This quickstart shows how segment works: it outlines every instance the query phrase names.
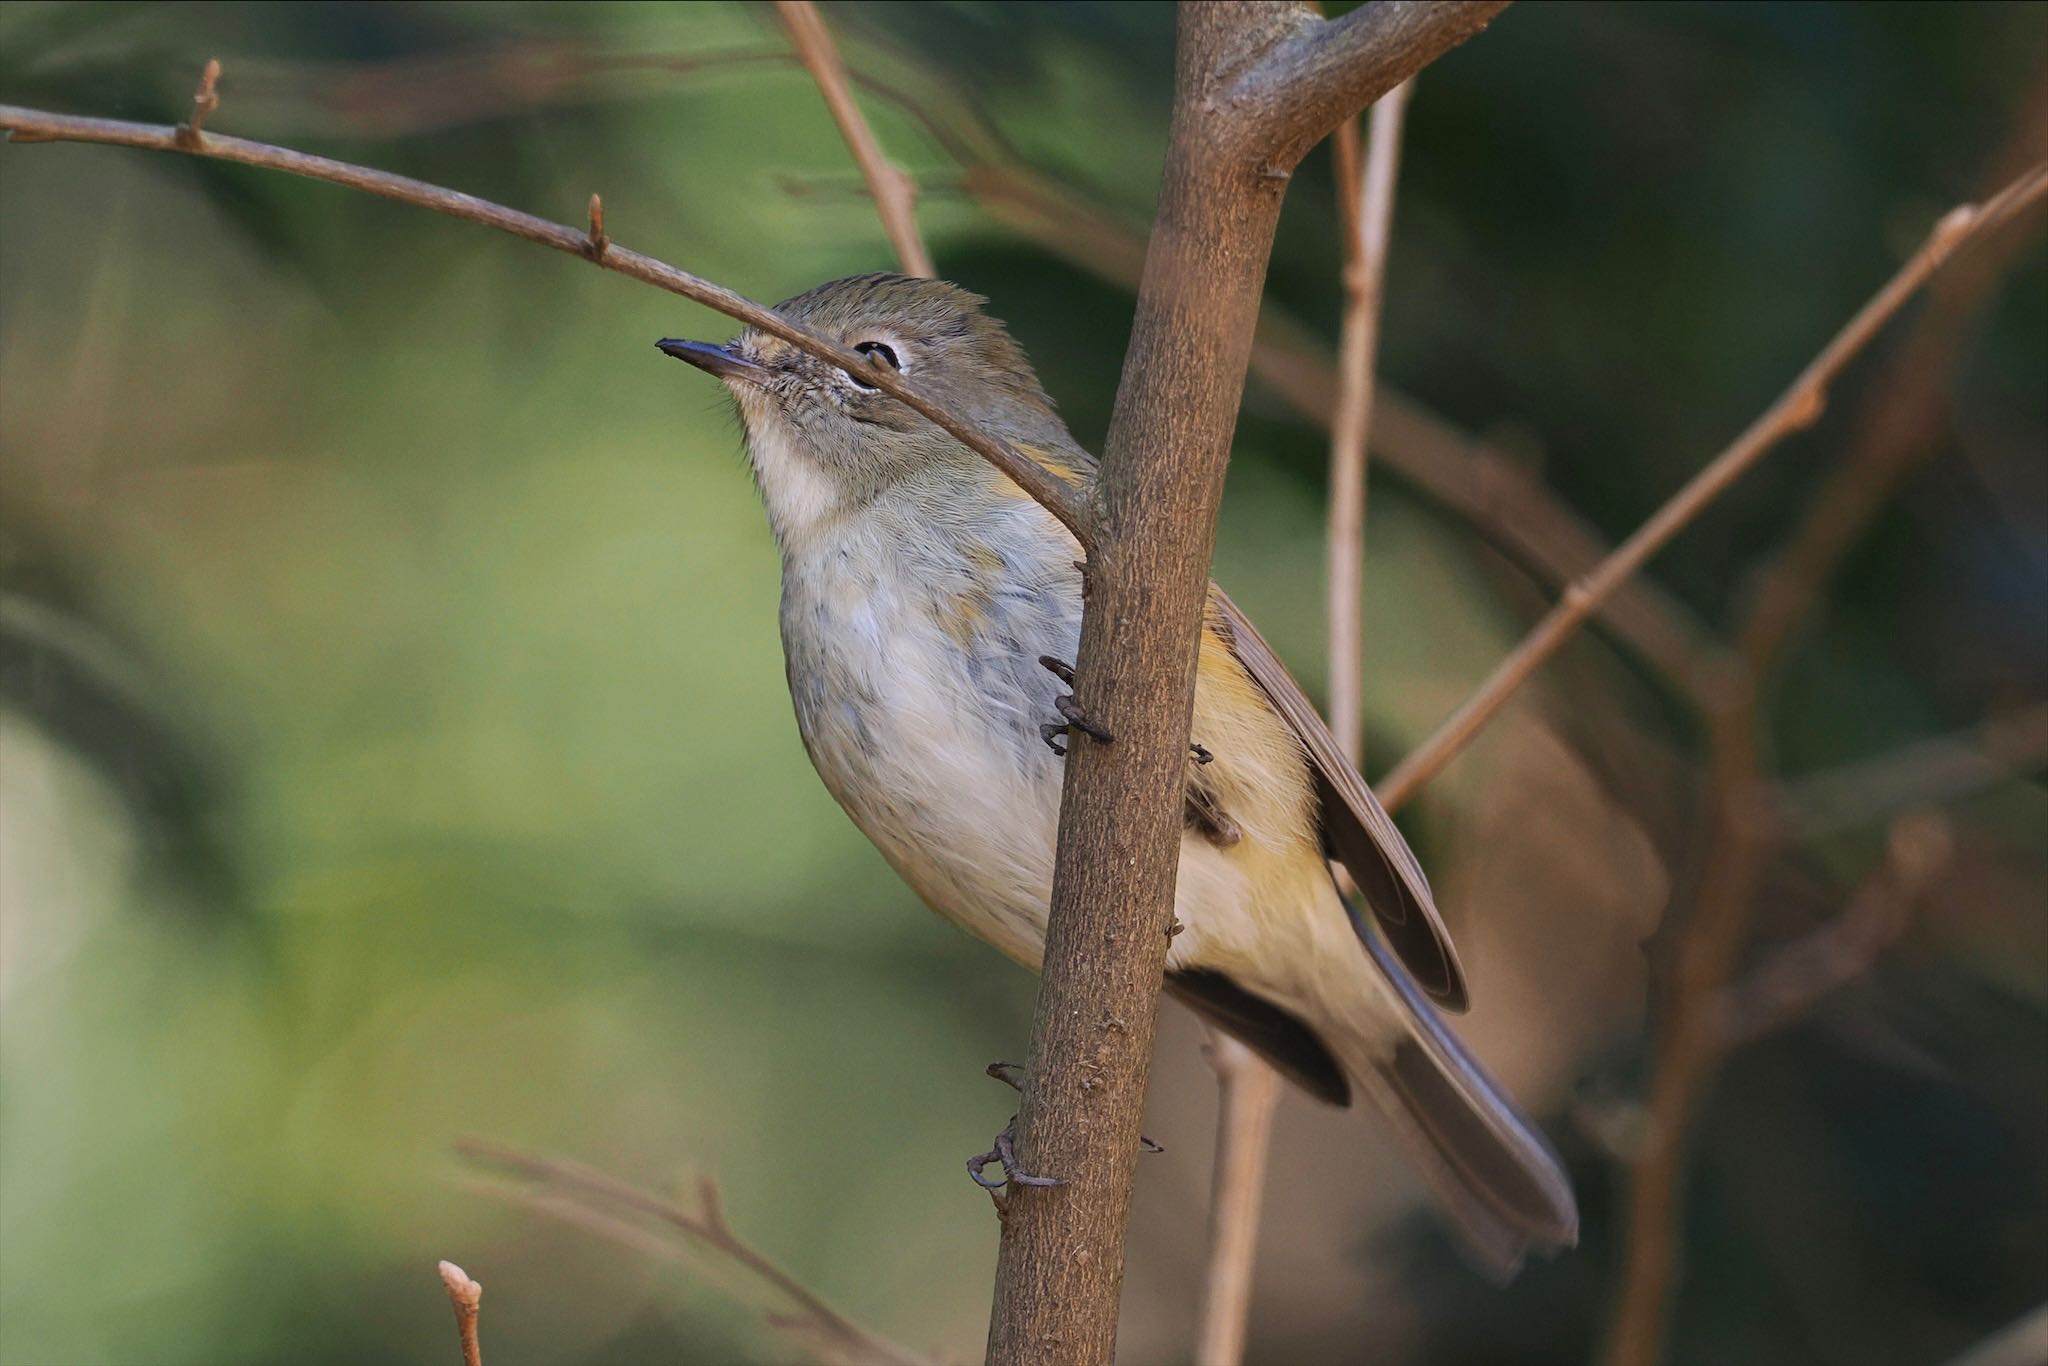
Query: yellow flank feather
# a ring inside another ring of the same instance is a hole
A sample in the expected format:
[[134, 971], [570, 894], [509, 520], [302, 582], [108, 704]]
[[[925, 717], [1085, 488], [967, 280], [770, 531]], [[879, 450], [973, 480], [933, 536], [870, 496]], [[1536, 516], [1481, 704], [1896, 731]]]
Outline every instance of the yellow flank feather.
[[970, 648], [985, 623], [992, 600], [986, 588], [977, 585], [951, 597], [943, 609], [942, 624], [948, 635], [963, 648]]
[[[1059, 455], [1042, 447], [1023, 442], [1012, 442], [1016, 449], [1069, 487], [1078, 487], [1084, 478], [1083, 471]], [[1024, 499], [1030, 498], [1014, 481], [992, 470], [998, 490], [1006, 497]]]
[[964, 648], [972, 648], [976, 638], [987, 624], [994, 605], [994, 593], [1005, 567], [1003, 559], [991, 549], [977, 545], [965, 549], [968, 583], [966, 587], [944, 599], [940, 604], [941, 625], [952, 639]]
[[1323, 875], [1322, 856], [1310, 837], [1316, 828], [1306, 756], [1298, 740], [1239, 661], [1223, 633], [1213, 604], [1205, 615], [1200, 641], [1192, 737], [1216, 757], [1203, 768], [1202, 778], [1215, 793], [1220, 808], [1237, 822], [1248, 839], [1239, 849], [1250, 858], [1256, 845], [1294, 859], [1309, 855], [1309, 872]]

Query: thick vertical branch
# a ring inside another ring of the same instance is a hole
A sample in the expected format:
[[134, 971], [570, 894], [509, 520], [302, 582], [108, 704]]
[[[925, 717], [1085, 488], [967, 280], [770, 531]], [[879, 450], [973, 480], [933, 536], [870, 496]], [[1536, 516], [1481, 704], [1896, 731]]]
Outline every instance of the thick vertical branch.
[[[1117, 738], [1106, 745], [1076, 735], [1066, 774], [1050, 921], [1017, 1147], [1025, 1168], [1065, 1179], [1060, 1187], [1014, 1189], [1004, 1223], [987, 1357], [992, 1363], [1110, 1362], [1114, 1349], [1128, 1210], [1173, 900], [1197, 642], [1222, 484], [1283, 189], [1301, 155], [1334, 124], [1482, 25], [1498, 5], [1381, 5], [1328, 24], [1292, 4], [1184, 5], [1178, 27], [1175, 109], [1154, 231], [1093, 511], [1077, 702]], [[1341, 42], [1344, 60], [1333, 60], [1318, 41]]]
[[1159, 211], [1103, 465], [1075, 694], [1081, 707], [1118, 737], [1108, 746], [1077, 738], [1068, 761], [1047, 945], [1017, 1147], [1027, 1169], [1065, 1178], [1060, 1188], [1015, 1190], [1004, 1225], [988, 1351], [990, 1363], [1107, 1362], [1113, 1358], [1127, 1216], [1174, 892], [1198, 630], [1229, 443], [1284, 181], [1262, 181], [1253, 167], [1209, 154], [1215, 117], [1200, 105], [1242, 19], [1235, 7], [1184, 8], [1180, 25], [1179, 92]]

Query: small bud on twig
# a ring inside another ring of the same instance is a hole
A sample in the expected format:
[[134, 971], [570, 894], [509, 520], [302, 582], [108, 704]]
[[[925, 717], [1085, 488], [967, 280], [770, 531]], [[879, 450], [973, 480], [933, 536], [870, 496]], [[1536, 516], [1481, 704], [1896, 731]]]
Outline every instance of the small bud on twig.
[[610, 239], [605, 229], [603, 204], [600, 194], [592, 193], [589, 200], [588, 215], [588, 253], [593, 260], [602, 260], [610, 245]]
[[200, 146], [204, 122], [218, 107], [220, 102], [216, 87], [222, 70], [219, 59], [208, 59], [202, 73], [201, 79], [193, 97], [193, 111], [188, 121], [177, 125], [176, 140], [179, 146], [191, 150]]
[[478, 1333], [482, 1286], [451, 1261], [443, 1260], [438, 1263], [438, 1271], [455, 1311], [462, 1351], [464, 1366], [482, 1366]]

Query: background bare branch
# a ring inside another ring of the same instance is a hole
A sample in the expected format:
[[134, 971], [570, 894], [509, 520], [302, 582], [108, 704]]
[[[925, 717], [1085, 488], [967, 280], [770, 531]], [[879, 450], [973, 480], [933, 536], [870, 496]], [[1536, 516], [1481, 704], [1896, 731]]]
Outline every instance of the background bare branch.
[[862, 175], [905, 274], [931, 278], [936, 272], [915, 218], [916, 185], [908, 173], [887, 158], [850, 91], [845, 65], [820, 12], [809, 0], [776, 0], [775, 10], [801, 61], [814, 79]]
[[[1764, 797], [1762, 694], [1787, 643], [1816, 607], [1843, 554], [1897, 487], [1921, 449], [1925, 416], [1939, 400], [1947, 360], [2016, 248], [2011, 234], [2028, 231], [2048, 185], [2048, 163], [2036, 162], [1980, 206], [1950, 211], [1923, 247], [1837, 337], [1772, 411], [1797, 415], [1800, 403], [1816, 413], [1831, 378], [1879, 325], [1965, 245], [1989, 237], [1993, 247], [1962, 255], [1950, 277], [1962, 279], [1903, 353], [1908, 371], [1876, 389], [1868, 421], [1787, 542], [1767, 564], [1738, 633], [1741, 667], [1731, 680], [1726, 704], [1709, 714], [1708, 832], [1702, 882], [1680, 938], [1654, 1056], [1643, 1147], [1628, 1175], [1628, 1213], [1619, 1296], [1604, 1354], [1609, 1366], [1650, 1366], [1658, 1360], [1678, 1268], [1678, 1226], [1691, 1121], [1727, 1051], [1725, 988], [1747, 943], [1769, 858], [1788, 836], [1785, 822]], [[1895, 829], [1892, 856], [1905, 890], [1881, 893], [1909, 902], [1944, 861], [1946, 842], [1910, 823]], [[1868, 908], [1835, 931], [1853, 946], [1843, 953], [1815, 951], [1859, 970], [1893, 930]], [[2018, 145], [2030, 154], [2034, 128], [2024, 123]], [[1820, 970], [1814, 993], [1831, 986], [1832, 966]]]
[[1824, 410], [1829, 386], [1878, 331], [1967, 241], [1994, 232], [2048, 194], [2048, 162], [2031, 168], [1981, 205], [1963, 205], [1944, 216], [1918, 251], [1829, 343], [1784, 392], [1738, 439], [1714, 458], [1600, 566], [1569, 588], [1561, 601], [1492, 672], [1484, 683], [1424, 742], [1408, 754], [1382, 784], [1381, 797], [1390, 810], [1400, 807], [1443, 768], [1594, 613], [1598, 605], [1784, 438], [1811, 425]]

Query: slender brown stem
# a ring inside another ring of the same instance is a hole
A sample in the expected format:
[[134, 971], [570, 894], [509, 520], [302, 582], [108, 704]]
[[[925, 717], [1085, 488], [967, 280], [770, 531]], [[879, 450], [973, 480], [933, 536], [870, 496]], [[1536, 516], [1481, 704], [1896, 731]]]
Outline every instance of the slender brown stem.
[[1218, 1136], [1213, 1172], [1208, 1255], [1202, 1312], [1195, 1353], [1196, 1366], [1236, 1366], [1243, 1358], [1252, 1295], [1253, 1275], [1273, 1117], [1281, 1083], [1277, 1073], [1245, 1045], [1228, 1036], [1212, 1032], [1204, 1048], [1219, 1085]]
[[[1344, 284], [1347, 298], [1339, 351], [1337, 409], [1332, 427], [1329, 523], [1329, 708], [1332, 733], [1355, 765], [1363, 758], [1363, 591], [1368, 458], [1381, 308], [1404, 112], [1414, 85], [1405, 81], [1377, 101], [1369, 113], [1369, 136], [1361, 183], [1355, 170], [1339, 173], [1339, 194], [1356, 200], [1356, 208], [1345, 215]], [[1340, 164], [1347, 162], [1346, 139], [1341, 128], [1336, 150]]]
[[633, 1186], [585, 1164], [562, 1158], [536, 1157], [490, 1143], [470, 1139], [457, 1145], [458, 1153], [472, 1163], [516, 1184], [485, 1186], [492, 1194], [541, 1210], [642, 1251], [674, 1255], [675, 1245], [653, 1236], [634, 1215], [681, 1235], [688, 1246], [728, 1270], [736, 1270], [797, 1309], [794, 1316], [770, 1313], [770, 1322], [817, 1348], [820, 1361], [876, 1363], [880, 1366], [929, 1366], [926, 1359], [871, 1332], [846, 1317], [782, 1267], [743, 1240], [726, 1220], [716, 1184], [705, 1178], [698, 1183], [699, 1209], [694, 1212], [678, 1203]]
[[438, 1263], [438, 1271], [455, 1313], [464, 1366], [481, 1366], [479, 1327], [482, 1286], [451, 1261], [443, 1260]]
[[1813, 424], [1825, 408], [1828, 389], [1844, 367], [1963, 244], [1998, 227], [2048, 193], [2048, 164], [2037, 165], [1982, 205], [1962, 205], [1943, 217], [1917, 252], [1840, 331], [1771, 406], [1592, 572], [1572, 585], [1561, 600], [1500, 663], [1481, 686], [1386, 778], [1379, 795], [1390, 811], [1406, 802], [1476, 736], [1522, 685], [1557, 652], [1616, 589], [1784, 438]]
[[193, 110], [187, 121], [178, 128], [180, 142], [189, 147], [195, 145], [200, 139], [206, 119], [219, 107], [220, 101], [217, 88], [222, 69], [220, 61], [216, 58], [207, 61], [203, 69], [200, 81], [193, 97]]
[[915, 221], [916, 184], [909, 175], [886, 157], [850, 90], [846, 67], [821, 15], [809, 0], [776, 0], [775, 10], [800, 60], [813, 78], [853, 156], [872, 197], [883, 226], [906, 274], [930, 278], [937, 273]]
[[487, 226], [593, 262], [603, 268], [672, 292], [788, 342], [841, 368], [859, 371], [864, 381], [892, 395], [967, 445], [1062, 521], [1086, 547], [1092, 536], [1073, 490], [1040, 465], [951, 412], [893, 372], [869, 365], [850, 351], [713, 282], [616, 244], [594, 254], [588, 233], [456, 191], [398, 175], [259, 142], [215, 134], [194, 134], [188, 146], [176, 128], [66, 115], [0, 105], [0, 125], [18, 142], [76, 141], [184, 153], [282, 171], [351, 188]]

